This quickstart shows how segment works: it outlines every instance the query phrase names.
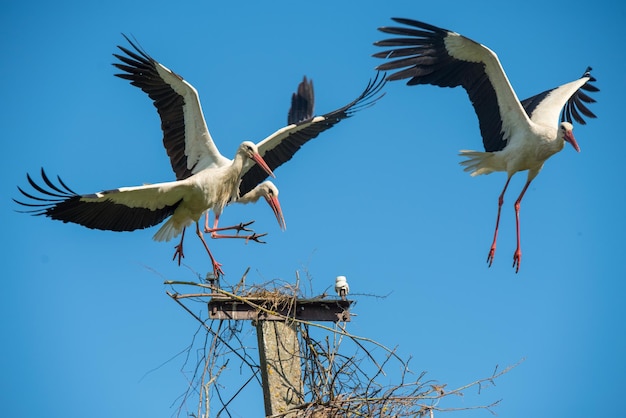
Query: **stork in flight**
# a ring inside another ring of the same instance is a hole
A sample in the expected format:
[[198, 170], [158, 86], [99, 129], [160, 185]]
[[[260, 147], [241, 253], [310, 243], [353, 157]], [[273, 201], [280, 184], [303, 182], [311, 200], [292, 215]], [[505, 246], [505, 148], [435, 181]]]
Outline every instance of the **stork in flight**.
[[[74, 222], [91, 228], [121, 231], [138, 229], [156, 225], [171, 216], [170, 220], [155, 235], [155, 239], [169, 239], [179, 234], [183, 234], [174, 256], [183, 257], [182, 248], [185, 227], [195, 221], [197, 233], [211, 257], [215, 274], [224, 274], [206, 245], [197, 222], [202, 213], [212, 208], [215, 213], [215, 222], [210, 234], [217, 237], [219, 215], [228, 201], [244, 203], [254, 200], [254, 191], [261, 191], [263, 182], [268, 175], [273, 175], [272, 170], [292, 158], [302, 145], [360, 110], [372, 105], [383, 96], [380, 92], [385, 83], [384, 77], [376, 76], [356, 99], [344, 106], [326, 114], [307, 118], [282, 128], [258, 143], [243, 142], [233, 160], [224, 157], [216, 148], [206, 125], [196, 90], [179, 76], [157, 62], [126, 38], [136, 52], [123, 47], [118, 48], [127, 55], [114, 55], [122, 62], [113, 64], [125, 73], [117, 75], [128, 80], [148, 94], [160, 114], [163, 142], [178, 181], [153, 185], [121, 188], [89, 195], [77, 195], [59, 179], [58, 187], [42, 172], [42, 179], [48, 189], [39, 185], [28, 176], [28, 180], [32, 187], [44, 196], [35, 196], [19, 189], [24, 196], [32, 200], [28, 203], [16, 202], [31, 208], [30, 212], [35, 215], [43, 215], [66, 222]], [[217, 180], [225, 171], [231, 174], [237, 171], [236, 182], [234, 176], [228, 178], [234, 182], [226, 187]], [[262, 165], [258, 169], [254, 163], [247, 164], [245, 156]], [[212, 180], [202, 187], [199, 179]], [[244, 238], [257, 240], [257, 234]], [[211, 193], [221, 191], [219, 198]], [[169, 227], [176, 222], [176, 228]]]
[[400, 70], [388, 76], [387, 80], [409, 79], [407, 85], [429, 84], [442, 87], [462, 86], [468, 94], [478, 118], [485, 152], [462, 150], [459, 155], [468, 158], [461, 163], [472, 176], [499, 171], [507, 172], [507, 180], [499, 197], [495, 231], [487, 261], [490, 267], [495, 254], [500, 214], [505, 192], [513, 175], [519, 171], [528, 171], [527, 181], [514, 205], [516, 217], [517, 247], [513, 257], [513, 266], [518, 272], [521, 261], [520, 232], [519, 214], [521, 201], [530, 184], [540, 171], [547, 159], [564, 148], [564, 142], [570, 143], [577, 152], [581, 151], [572, 133], [574, 121], [585, 125], [584, 116], [591, 118], [596, 117], [584, 104], [596, 102], [584, 92], [599, 91], [591, 82], [595, 81], [588, 67], [581, 78], [541, 93], [520, 102], [517, 97], [495, 53], [485, 46], [454, 32], [411, 19], [392, 18], [396, 22], [407, 26], [400, 27], [380, 27], [381, 32], [401, 36], [376, 42], [377, 46], [393, 48], [374, 54], [374, 58], [393, 59], [377, 67], [381, 71]]
[[[135, 43], [123, 35], [133, 49], [117, 46], [123, 54], [113, 54], [120, 61], [112, 65], [123, 72], [116, 75], [144, 91], [152, 100], [160, 117], [164, 145], [177, 179], [185, 179], [199, 171], [208, 168], [220, 167], [230, 164], [230, 160], [221, 155], [211, 136], [205, 120], [197, 90], [180, 76], [155, 60]], [[305, 77], [292, 97], [292, 106], [288, 113], [288, 124], [256, 144], [261, 155], [272, 171], [292, 158], [302, 145], [356, 112], [373, 104], [385, 94], [379, 94], [385, 83], [384, 78], [377, 76], [369, 82], [365, 89], [355, 100], [340, 108], [320, 116], [313, 116], [314, 99], [312, 82], [308, 81]], [[267, 177], [267, 173], [250, 163], [244, 165], [238, 196], [244, 196], [249, 193]], [[205, 224], [205, 232], [211, 232], [212, 238], [220, 238], [216, 233], [218, 218], [217, 212], [213, 228], [208, 228], [208, 218]], [[245, 199], [234, 198], [233, 202], [245, 203]], [[284, 228], [284, 219], [278, 223]]]
[[[31, 186], [44, 196], [36, 196], [25, 191], [18, 186], [20, 192], [32, 202], [26, 203], [13, 199], [17, 204], [32, 208], [26, 212], [36, 215], [44, 215], [53, 219], [75, 223], [94, 229], [117, 231], [131, 231], [156, 225], [169, 218], [152, 238], [157, 241], [168, 241], [182, 233], [181, 241], [177, 249], [181, 254], [185, 228], [195, 222], [197, 234], [209, 254], [216, 277], [223, 274], [220, 263], [216, 261], [203, 237], [198, 221], [205, 211], [212, 208], [218, 218], [224, 208], [237, 194], [241, 174], [246, 159], [251, 159], [261, 166], [268, 174], [273, 176], [272, 172], [259, 154], [255, 144], [245, 140], [239, 147], [235, 156], [230, 164], [219, 167], [206, 168], [182, 180], [132, 187], [124, 187], [91, 194], [80, 195], [74, 192], [58, 177], [59, 185], [55, 185], [42, 169], [41, 173], [42, 179], [48, 189], [38, 184], [27, 173], [27, 179]], [[257, 240], [258, 235], [254, 234], [245, 238]], [[217, 228], [217, 221], [215, 231], [220, 231], [225, 228]]]
[[[231, 161], [221, 155], [209, 132], [196, 89], [180, 76], [155, 60], [127, 37], [125, 37], [134, 51], [122, 46], [117, 46], [125, 55], [113, 54], [120, 62], [113, 65], [124, 73], [115, 75], [129, 81], [132, 85], [138, 87], [150, 97], [160, 116], [163, 135], [163, 142], [177, 179], [184, 179], [204, 168], [225, 166]], [[276, 131], [256, 144], [261, 155], [272, 171], [291, 159], [304, 144], [364, 108], [371, 106], [385, 94], [379, 94], [386, 81], [377, 74], [358, 97], [344, 106], [320, 116], [312, 116], [312, 84], [305, 78], [299, 87], [302, 96], [310, 97], [310, 108], [300, 107], [296, 110], [293, 103], [287, 126]], [[268, 174], [253, 164], [245, 164], [238, 195], [243, 196], [265, 179]]]
[[[288, 112], [287, 123], [289, 125], [304, 121], [313, 117], [314, 105], [314, 95], [313, 82], [304, 76], [297, 89], [292, 95], [290, 108]], [[241, 197], [236, 199], [234, 202], [244, 204], [251, 203], [255, 203], [263, 196], [272, 209], [282, 230], [286, 230], [286, 223], [282, 213], [278, 199], [279, 190], [271, 181], [264, 181]], [[209, 226], [209, 214], [207, 210], [205, 221], [205, 226], [204, 230], [207, 232], [211, 230]]]

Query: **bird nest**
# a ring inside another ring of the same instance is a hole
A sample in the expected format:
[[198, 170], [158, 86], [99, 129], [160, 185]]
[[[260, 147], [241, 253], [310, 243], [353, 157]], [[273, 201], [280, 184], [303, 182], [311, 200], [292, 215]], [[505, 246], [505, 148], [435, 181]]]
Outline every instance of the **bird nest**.
[[286, 284], [282, 284], [277, 287], [275, 282], [258, 285], [254, 285], [242, 292], [241, 297], [246, 301], [260, 305], [267, 310], [273, 312], [280, 312], [285, 313], [287, 318], [292, 317], [295, 313], [295, 308], [300, 292], [297, 286]]
[[[317, 298], [304, 299], [299, 277], [295, 285], [278, 281], [246, 286], [244, 278], [228, 291], [211, 284], [192, 283], [201, 288], [203, 293], [189, 294], [167, 293], [182, 307], [195, 318], [206, 333], [206, 338], [195, 338], [188, 351], [197, 354], [200, 360], [186, 362], [183, 369], [189, 364], [189, 387], [182, 397], [177, 416], [211, 417], [217, 410], [217, 416], [234, 413], [248, 395], [259, 388], [249, 384], [256, 381], [261, 386], [261, 367], [257, 360], [254, 333], [244, 331], [250, 322], [212, 317], [210, 303], [216, 300], [230, 306], [244, 307], [254, 314], [248, 320], [265, 320], [276, 314], [277, 320], [290, 321], [297, 335], [299, 350], [294, 353], [301, 368], [301, 382], [293, 387], [291, 392], [297, 399], [281, 413], [274, 413], [271, 417], [302, 418], [357, 416], [397, 417], [402, 416], [433, 417], [437, 412], [482, 409], [492, 412], [498, 401], [468, 407], [467, 399], [460, 405], [452, 399], [467, 395], [469, 388], [477, 388], [479, 395], [482, 388], [494, 385], [494, 380], [518, 365], [496, 370], [489, 376], [450, 390], [444, 384], [425, 379], [426, 373], [414, 374], [409, 368], [409, 360], [400, 359], [396, 351], [374, 340], [352, 334], [347, 329], [347, 322], [338, 319], [331, 327], [314, 320], [305, 320], [296, 315], [303, 300], [332, 304], [351, 302], [328, 298], [324, 294]], [[210, 297], [208, 318], [199, 317], [185, 302], [194, 300], [206, 303], [206, 297]], [[240, 386], [234, 387], [218, 383], [232, 369], [237, 373], [237, 381], [245, 382]], [[196, 411], [189, 411], [187, 402], [198, 395]], [[183, 282], [165, 282], [171, 285], [192, 284]], [[253, 341], [245, 341], [252, 336]]]

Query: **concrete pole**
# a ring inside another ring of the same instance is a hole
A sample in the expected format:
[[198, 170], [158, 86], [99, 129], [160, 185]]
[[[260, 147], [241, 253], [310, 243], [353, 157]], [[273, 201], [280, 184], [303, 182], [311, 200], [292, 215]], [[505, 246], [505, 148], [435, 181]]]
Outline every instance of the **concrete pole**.
[[[282, 413], [293, 407], [303, 403], [303, 388], [301, 372], [301, 363], [299, 345], [296, 326], [293, 322], [277, 321], [266, 321], [260, 320], [256, 324], [261, 369], [266, 416]], [[295, 413], [286, 415], [286, 417], [295, 416]]]

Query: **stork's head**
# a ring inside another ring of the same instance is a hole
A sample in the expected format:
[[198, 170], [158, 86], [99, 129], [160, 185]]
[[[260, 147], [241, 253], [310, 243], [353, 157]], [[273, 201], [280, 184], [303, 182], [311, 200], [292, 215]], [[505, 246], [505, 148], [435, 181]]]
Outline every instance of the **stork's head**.
[[265, 199], [272, 209], [282, 230], [286, 230], [286, 225], [279, 201], [278, 200], [278, 188], [270, 181], [265, 181], [257, 185], [254, 189], [253, 189], [237, 199], [237, 203], [246, 204], [251, 203], [255, 203], [262, 197]]
[[278, 198], [278, 189], [273, 183], [269, 181], [265, 181], [258, 186], [261, 190], [262, 195], [270, 206], [271, 207], [282, 230], [286, 230], [286, 223], [282, 211]]
[[245, 141], [241, 143], [238, 152], [242, 153], [255, 162], [269, 175], [275, 179], [275, 176], [270, 168], [264, 160], [259, 153], [258, 148], [253, 142], [249, 141]]
[[563, 121], [565, 122], [561, 122], [559, 129], [559, 134], [563, 139], [565, 141], [571, 144], [577, 152], [580, 152], [580, 149], [573, 134], [573, 126], [571, 123]]

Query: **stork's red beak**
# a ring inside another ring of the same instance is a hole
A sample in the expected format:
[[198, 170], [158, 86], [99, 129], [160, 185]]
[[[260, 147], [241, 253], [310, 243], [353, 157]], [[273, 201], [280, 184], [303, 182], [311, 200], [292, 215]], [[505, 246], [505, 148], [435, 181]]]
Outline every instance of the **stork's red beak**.
[[277, 197], [275, 196], [265, 196], [265, 198], [268, 203], [272, 209], [280, 226], [281, 230], [285, 231], [286, 227], [286, 224], [281, 208], [280, 204]]
[[580, 152], [580, 148], [571, 130], [567, 130], [569, 131], [566, 131], [564, 136], [564, 140], [571, 144], [577, 152]]
[[269, 175], [274, 178], [275, 178], [275, 176], [272, 171], [264, 160], [260, 155], [260, 154], [257, 153], [252, 155], [252, 159]]

